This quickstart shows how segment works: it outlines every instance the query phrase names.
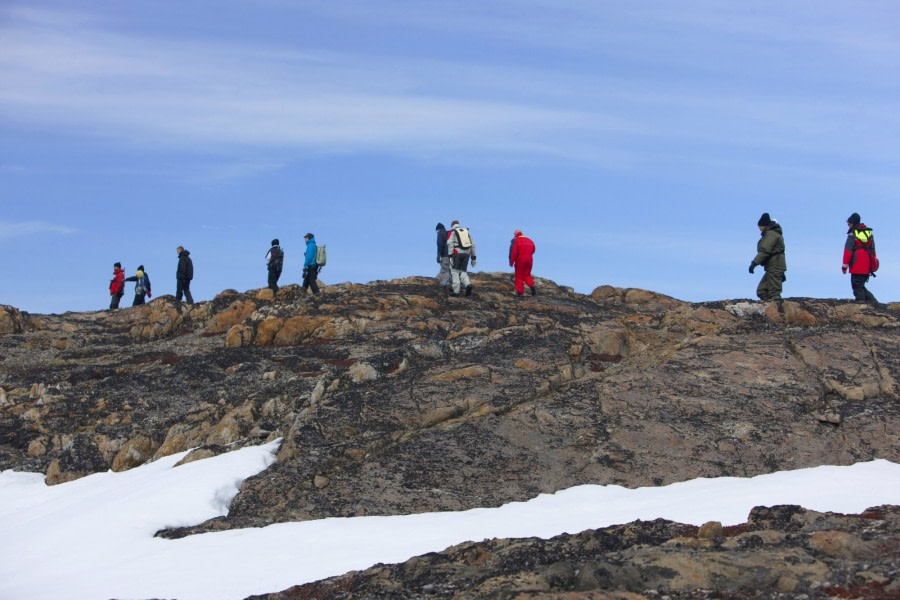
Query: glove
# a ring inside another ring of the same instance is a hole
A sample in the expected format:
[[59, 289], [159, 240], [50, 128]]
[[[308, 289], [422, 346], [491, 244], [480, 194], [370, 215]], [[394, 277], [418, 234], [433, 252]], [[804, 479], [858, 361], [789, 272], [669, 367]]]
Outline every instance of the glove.
[[437, 258], [437, 263], [440, 264], [441, 262], [441, 258], [439, 255]]
[[472, 257], [472, 265], [473, 267], [476, 266], [476, 257]]
[[753, 274], [755, 269], [757, 265], [756, 266], [755, 262], [751, 262], [748, 270], [750, 274]]
[[841, 269], [843, 274], [846, 274], [848, 271], [848, 265], [844, 264]]
[[147, 297], [150, 298], [152, 297], [152, 294], [149, 290], [147, 293]]

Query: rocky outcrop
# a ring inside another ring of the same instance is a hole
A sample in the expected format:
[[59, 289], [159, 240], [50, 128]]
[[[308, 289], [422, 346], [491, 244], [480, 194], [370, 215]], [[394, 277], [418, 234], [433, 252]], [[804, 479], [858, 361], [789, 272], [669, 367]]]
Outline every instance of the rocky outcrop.
[[195, 532], [323, 517], [406, 513], [494, 506], [582, 484], [661, 485], [697, 477], [746, 476], [824, 464], [847, 464], [879, 458], [900, 462], [900, 343], [897, 305], [875, 307], [834, 300], [796, 299], [767, 304], [742, 300], [691, 304], [648, 291], [601, 286], [586, 296], [540, 279], [537, 297], [514, 297], [510, 275], [474, 273], [475, 294], [469, 298], [447, 298], [430, 278], [323, 286], [323, 294], [306, 296], [298, 286], [241, 293], [229, 289], [210, 302], [177, 306], [170, 296], [114, 312], [35, 316], [4, 308], [8, 325], [0, 340], [0, 467], [45, 472], [51, 484], [99, 471], [128, 469], [161, 456], [195, 448], [194, 458], [282, 437], [277, 464], [245, 482], [227, 517], [161, 535], [180, 536]]
[[251, 597], [255, 600], [298, 600], [310, 598], [481, 598], [485, 599], [578, 598], [637, 600], [647, 598], [900, 598], [900, 506], [875, 507], [857, 516], [808, 511], [794, 505], [753, 509], [746, 524], [723, 528], [716, 522], [700, 528], [661, 520], [628, 524], [543, 540], [532, 538], [468, 543], [412, 559], [399, 565], [382, 565], [271, 594]]

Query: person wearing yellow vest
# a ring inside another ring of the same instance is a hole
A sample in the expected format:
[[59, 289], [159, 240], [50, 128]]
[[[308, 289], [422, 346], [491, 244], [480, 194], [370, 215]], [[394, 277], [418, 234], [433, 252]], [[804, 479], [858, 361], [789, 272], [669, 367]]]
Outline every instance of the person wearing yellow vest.
[[871, 229], [861, 222], [861, 216], [857, 213], [853, 213], [847, 220], [848, 230], [843, 254], [842, 273], [851, 273], [851, 285], [856, 302], [879, 303], [874, 296], [866, 287], [866, 283], [878, 268], [878, 260], [876, 255], [874, 238]]

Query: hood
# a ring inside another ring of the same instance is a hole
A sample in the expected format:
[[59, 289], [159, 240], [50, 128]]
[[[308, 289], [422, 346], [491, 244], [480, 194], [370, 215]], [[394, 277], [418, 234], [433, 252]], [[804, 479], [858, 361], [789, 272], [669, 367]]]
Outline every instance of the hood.
[[858, 224], [860, 225], [855, 226], [851, 226], [848, 230], [848, 234], [853, 233], [857, 231], [872, 231], [872, 229], [868, 227], [863, 223]]
[[179, 254], [180, 258], [181, 256], [185, 256], [186, 257], [190, 255], [190, 253], [189, 251], [185, 249]]
[[441, 223], [438, 223], [435, 229], [437, 230], [435, 231], [446, 231], [446, 230], [445, 226]]
[[784, 233], [783, 232], [782, 228], [779, 223], [774, 221], [769, 225], [767, 226], [766, 230], [761, 233], [761, 235], [765, 235], [766, 232], [770, 231], [774, 231], [780, 234]]

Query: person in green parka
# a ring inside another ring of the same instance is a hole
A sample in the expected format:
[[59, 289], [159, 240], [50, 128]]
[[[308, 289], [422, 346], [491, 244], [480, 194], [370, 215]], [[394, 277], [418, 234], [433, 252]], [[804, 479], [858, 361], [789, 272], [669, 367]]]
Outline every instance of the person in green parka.
[[767, 213], [763, 213], [758, 222], [761, 237], [757, 245], [757, 255], [751, 262], [748, 272], [752, 274], [757, 266], [761, 265], [765, 268], [765, 273], [757, 288], [757, 295], [761, 301], [781, 300], [782, 286], [786, 279], [785, 274], [786, 270], [785, 245], [781, 226]]

